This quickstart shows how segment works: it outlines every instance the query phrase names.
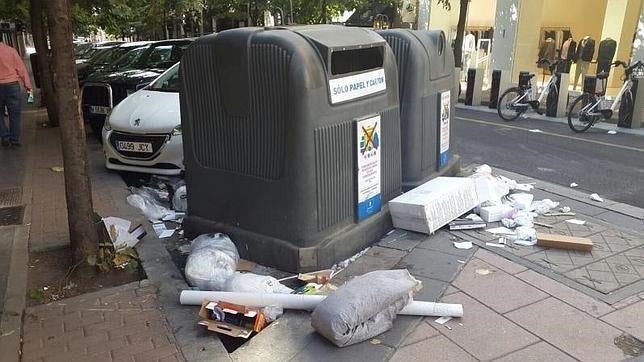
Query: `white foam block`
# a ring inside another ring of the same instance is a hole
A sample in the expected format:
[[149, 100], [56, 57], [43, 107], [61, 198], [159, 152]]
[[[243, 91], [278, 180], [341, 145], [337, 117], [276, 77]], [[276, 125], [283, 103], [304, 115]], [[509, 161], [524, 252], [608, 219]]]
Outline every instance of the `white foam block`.
[[390, 201], [389, 206], [394, 226], [403, 229], [430, 234], [477, 206], [478, 200], [475, 183], [471, 178], [449, 177], [438, 177]]

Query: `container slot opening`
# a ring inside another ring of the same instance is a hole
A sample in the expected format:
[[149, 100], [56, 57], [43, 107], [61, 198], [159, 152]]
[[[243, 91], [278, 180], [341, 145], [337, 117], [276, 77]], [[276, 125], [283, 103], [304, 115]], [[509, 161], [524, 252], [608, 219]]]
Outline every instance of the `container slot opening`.
[[383, 61], [384, 47], [380, 46], [368, 48], [334, 51], [332, 52], [331, 61], [331, 71], [332, 75], [337, 75], [363, 71], [379, 68], [383, 67]]

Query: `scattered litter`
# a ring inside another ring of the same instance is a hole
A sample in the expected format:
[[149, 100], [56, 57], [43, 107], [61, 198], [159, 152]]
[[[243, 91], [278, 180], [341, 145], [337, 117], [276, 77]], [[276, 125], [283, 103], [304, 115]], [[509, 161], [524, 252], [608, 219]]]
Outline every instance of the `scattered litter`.
[[170, 214], [170, 210], [166, 208], [157, 202], [154, 198], [144, 194], [132, 194], [127, 197], [127, 203], [136, 208], [148, 219], [153, 221], [162, 219], [164, 217]]
[[573, 219], [572, 219], [565, 220], [565, 221], [572, 224], [581, 225], [583, 225], [587, 222], [585, 220]]
[[513, 207], [514, 209], [521, 210], [527, 210], [531, 205], [533, 201], [534, 195], [527, 193], [515, 193], [508, 195], [505, 199], [506, 203]]
[[177, 248], [181, 254], [189, 254], [191, 250], [191, 248], [190, 244], [186, 244], [182, 245]]
[[596, 193], [594, 193], [590, 195], [590, 198], [594, 201], [601, 202], [605, 201]]
[[199, 314], [201, 319], [197, 324], [206, 326], [208, 330], [218, 333], [240, 338], [249, 338], [253, 332], [260, 332], [266, 325], [266, 319], [260, 309], [247, 307], [242, 305], [233, 304], [220, 301], [216, 302], [205, 300], [202, 304]]
[[576, 216], [576, 213], [570, 212], [548, 212], [550, 213], [545, 213], [542, 215], [550, 217], [563, 216]]
[[449, 325], [445, 324], [446, 325], [442, 325], [449, 330], [453, 330], [452, 329]]
[[530, 131], [528, 132], [535, 133], [543, 133], [543, 131], [539, 129], [531, 129], [527, 131]]
[[508, 228], [514, 228], [519, 226], [523, 226], [532, 227], [534, 223], [533, 220], [534, 214], [528, 212], [522, 211], [518, 211], [512, 219], [508, 218], [501, 219], [501, 221], [504, 226]]
[[461, 260], [457, 260], [457, 262], [461, 264], [465, 264], [465, 261]]
[[574, 182], [570, 184], [571, 189], [572, 188], [574, 188], [578, 187], [578, 184]]
[[486, 275], [490, 274], [490, 270], [486, 269], [476, 269], [475, 272], [480, 275]]
[[164, 221], [173, 221], [177, 222], [181, 220], [181, 219], [185, 217], [185, 212], [170, 211], [170, 212], [161, 219]]
[[398, 228], [429, 234], [434, 232], [478, 205], [477, 189], [475, 183], [471, 178], [455, 177], [438, 177], [397, 197], [389, 202], [389, 206], [394, 226]]
[[440, 317], [433, 321], [436, 323], [442, 325], [451, 320], [453, 318], [451, 317]]
[[486, 231], [495, 234], [510, 235], [514, 235], [515, 233], [514, 231], [509, 229], [505, 227], [496, 227], [498, 228], [486, 229]]
[[498, 239], [498, 243], [501, 244], [505, 245], [506, 243], [507, 245], [507, 241], [506, 238], [502, 237]]
[[520, 245], [527, 246], [535, 245], [537, 242], [537, 235], [536, 231], [533, 227], [521, 226], [515, 229], [516, 232], [515, 243]]
[[203, 234], [192, 241], [192, 249], [187, 259], [185, 270], [186, 279], [191, 286], [195, 286], [203, 290], [224, 290], [228, 280], [234, 275], [239, 258], [238, 252], [234, 244], [227, 235], [219, 233], [215, 234]]
[[529, 209], [529, 211], [533, 211], [537, 213], [538, 214], [543, 214], [559, 206], [559, 202], [555, 202], [550, 199], [543, 199], [545, 200], [538, 201], [534, 201], [531, 205]]
[[478, 199], [478, 206], [484, 206], [501, 205], [501, 199], [510, 192], [510, 186], [500, 178], [492, 175], [492, 169], [487, 165], [483, 165], [476, 168], [474, 173], [470, 178], [474, 180]]
[[515, 210], [511, 206], [506, 204], [501, 204], [503, 205], [498, 205], [483, 207], [480, 208], [480, 215], [484, 221], [489, 222], [495, 222], [500, 221], [504, 218], [508, 218], [511, 217]]
[[553, 228], [553, 225], [552, 225], [545, 223], [534, 221], [533, 222], [534, 225], [545, 227], [548, 228]]
[[563, 213], [567, 213], [571, 212], [571, 208], [567, 206], [566, 206], [559, 208], [559, 211]]
[[473, 246], [472, 242], [468, 241], [463, 241], [465, 242], [455, 242], [453, 243], [455, 248], [460, 249], [471, 249]]
[[613, 135], [618, 133], [614, 130], [609, 130], [607, 133]]
[[54, 167], [50, 167], [50, 170], [54, 172], [64, 172], [64, 167], [60, 166], [52, 166]]
[[545, 247], [549, 247], [554, 248], [575, 250], [584, 251], [591, 251], [593, 246], [592, 240], [587, 238], [575, 237], [563, 235], [551, 234], [545, 234], [539, 233], [537, 236], [538, 240], [537, 245]]
[[479, 216], [475, 214], [470, 214], [463, 218], [458, 218], [453, 221], [449, 223], [449, 230], [470, 230], [474, 229], [485, 228], [486, 224], [484, 220]]
[[491, 242], [486, 242], [486, 246], [496, 247], [503, 248], [505, 247], [505, 245]]
[[180, 186], [174, 191], [174, 194], [172, 200], [172, 205], [175, 210], [183, 212], [187, 211], [187, 189], [185, 184]]
[[270, 305], [272, 306], [267, 306], [263, 308], [262, 307], [262, 312], [264, 315], [267, 322], [270, 323], [276, 320], [282, 316], [283, 314], [283, 309], [281, 306], [277, 305]]
[[244, 259], [240, 259], [237, 264], [237, 266], [236, 270], [239, 271], [244, 271], [249, 272], [253, 270], [256, 266], [257, 264], [254, 262]]
[[177, 229], [168, 229], [163, 222], [158, 222], [152, 224], [153, 229], [157, 235], [157, 237], [161, 239], [171, 237]]
[[45, 291], [47, 291], [49, 288], [50, 287], [44, 286], [43, 289]]
[[117, 251], [128, 247], [133, 248], [146, 234], [145, 229], [140, 224], [131, 231], [131, 222], [122, 218], [112, 217], [104, 217], [102, 220], [116, 252]]
[[370, 344], [374, 345], [378, 345], [382, 343], [383, 342], [379, 339], [375, 338], [370, 340]]
[[335, 275], [336, 275], [344, 269], [346, 268], [352, 263], [367, 252], [370, 248], [371, 247], [368, 247], [357, 253], [351, 257], [335, 264], [330, 268], [334, 271], [331, 274], [330, 278], [331, 278]]

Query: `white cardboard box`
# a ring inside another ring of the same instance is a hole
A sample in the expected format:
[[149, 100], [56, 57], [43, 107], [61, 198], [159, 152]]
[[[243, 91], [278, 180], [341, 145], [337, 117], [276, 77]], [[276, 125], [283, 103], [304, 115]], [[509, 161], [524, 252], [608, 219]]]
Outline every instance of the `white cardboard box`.
[[503, 204], [503, 205], [484, 207], [480, 207], [480, 215], [483, 220], [487, 222], [497, 222], [502, 220], [503, 218], [508, 216], [508, 214], [512, 212], [513, 208], [509, 205]]
[[475, 183], [471, 178], [457, 177], [438, 177], [390, 201], [389, 206], [394, 226], [403, 229], [430, 234], [477, 206], [478, 202]]

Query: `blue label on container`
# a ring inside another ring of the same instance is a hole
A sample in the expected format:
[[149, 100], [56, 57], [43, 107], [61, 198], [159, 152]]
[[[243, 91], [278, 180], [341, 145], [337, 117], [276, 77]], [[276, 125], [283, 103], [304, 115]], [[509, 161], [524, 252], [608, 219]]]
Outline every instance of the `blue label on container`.
[[378, 194], [358, 204], [358, 218], [360, 221], [380, 211], [381, 207], [381, 196], [382, 195]]
[[446, 152], [441, 153], [439, 157], [439, 167], [442, 168], [447, 165], [447, 164], [449, 160], [449, 151], [444, 151]]

